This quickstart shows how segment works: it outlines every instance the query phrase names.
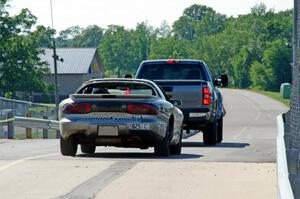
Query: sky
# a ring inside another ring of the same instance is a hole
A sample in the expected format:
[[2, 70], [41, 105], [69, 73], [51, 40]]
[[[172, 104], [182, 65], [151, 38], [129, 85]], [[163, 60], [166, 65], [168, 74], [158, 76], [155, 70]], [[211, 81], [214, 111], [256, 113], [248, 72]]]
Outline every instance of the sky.
[[[74, 25], [78, 25], [85, 28], [89, 25], [97, 25], [104, 28], [111, 24], [124, 26], [128, 28], [134, 28], [136, 24], [145, 21], [150, 25], [158, 28], [165, 19], [171, 26], [182, 14], [184, 9], [193, 4], [200, 4], [208, 6], [220, 13], [235, 17], [241, 14], [247, 14], [254, 5], [262, 2], [266, 4], [269, 9], [275, 9], [275, 11], [279, 11], [289, 9], [293, 7], [293, 0], [52, 0], [53, 10], [54, 28], [59, 31], [63, 30]], [[23, 8], [28, 8], [38, 19], [38, 25], [51, 26], [50, 0], [12, 0], [8, 3], [11, 5], [10, 12], [12, 14], [16, 14]]]

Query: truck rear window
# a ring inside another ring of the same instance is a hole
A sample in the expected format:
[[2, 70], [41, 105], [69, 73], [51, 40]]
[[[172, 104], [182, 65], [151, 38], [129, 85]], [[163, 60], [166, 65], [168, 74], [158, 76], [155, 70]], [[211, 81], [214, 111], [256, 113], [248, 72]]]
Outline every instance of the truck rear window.
[[150, 65], [143, 65], [139, 74], [139, 78], [145, 79], [158, 80], [203, 80], [207, 81], [207, 79], [202, 66], [201, 65], [197, 65], [187, 64], [188, 65], [180, 64], [157, 64], [153, 65], [148, 64]]

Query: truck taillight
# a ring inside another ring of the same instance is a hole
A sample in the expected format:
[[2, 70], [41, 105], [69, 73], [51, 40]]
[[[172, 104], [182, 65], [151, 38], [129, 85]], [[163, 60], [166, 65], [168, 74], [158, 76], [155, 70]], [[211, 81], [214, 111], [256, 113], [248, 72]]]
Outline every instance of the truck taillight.
[[177, 61], [173, 59], [172, 59], [165, 61], [169, 64], [175, 64]]
[[90, 113], [91, 111], [91, 104], [89, 103], [70, 103], [72, 104], [68, 104], [63, 110], [63, 113], [66, 114], [83, 114]]
[[150, 115], [154, 115], [158, 114], [158, 112], [157, 108], [151, 105], [147, 104], [128, 104], [127, 107], [127, 112], [131, 114], [135, 114]]
[[211, 92], [209, 88], [207, 87], [203, 87], [202, 94], [203, 92], [203, 99], [202, 101], [203, 105], [210, 105], [211, 103]]

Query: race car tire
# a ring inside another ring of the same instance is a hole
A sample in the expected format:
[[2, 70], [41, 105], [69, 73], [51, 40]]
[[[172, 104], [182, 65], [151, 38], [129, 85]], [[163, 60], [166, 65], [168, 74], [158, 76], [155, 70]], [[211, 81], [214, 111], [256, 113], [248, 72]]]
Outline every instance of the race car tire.
[[217, 142], [217, 124], [218, 126], [217, 122], [213, 122], [215, 123], [209, 123], [205, 129], [203, 131], [203, 141], [205, 145], [215, 145]]
[[154, 146], [154, 152], [156, 156], [163, 156], [165, 157], [169, 156], [170, 152], [170, 128], [168, 124], [166, 135], [161, 141]]
[[223, 140], [223, 117], [222, 117], [218, 120], [217, 135], [217, 143], [221, 143]]
[[60, 146], [61, 154], [65, 156], [75, 156], [77, 152], [77, 144], [75, 138], [72, 136], [70, 137], [66, 139], [65, 139], [61, 137], [60, 138]]
[[178, 143], [175, 145], [171, 145], [170, 148], [170, 153], [175, 155], [179, 155], [181, 154], [182, 146], [182, 131], [181, 129], [180, 137]]
[[81, 152], [84, 153], [90, 154], [95, 153], [96, 149], [96, 146], [93, 144], [81, 144]]

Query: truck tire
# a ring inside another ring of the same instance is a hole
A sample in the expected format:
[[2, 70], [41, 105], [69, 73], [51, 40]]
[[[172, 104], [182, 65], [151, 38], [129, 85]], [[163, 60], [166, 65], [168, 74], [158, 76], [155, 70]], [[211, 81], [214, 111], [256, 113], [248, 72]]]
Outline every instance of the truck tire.
[[166, 157], [169, 156], [170, 152], [170, 128], [168, 124], [166, 135], [161, 141], [154, 146], [154, 152], [156, 156]]
[[221, 117], [218, 121], [217, 136], [217, 143], [221, 143], [223, 140], [223, 117]]
[[60, 146], [61, 154], [65, 156], [75, 156], [77, 152], [77, 144], [75, 139], [74, 136], [72, 136], [70, 137], [66, 139], [65, 139], [61, 137], [60, 138]]
[[217, 142], [217, 122], [213, 122], [215, 123], [209, 123], [205, 129], [203, 131], [203, 141], [205, 145], [215, 145]]
[[179, 155], [181, 154], [182, 146], [182, 131], [181, 129], [180, 137], [178, 143], [175, 145], [171, 145], [170, 148], [170, 153], [175, 155]]
[[81, 144], [81, 152], [84, 153], [90, 154], [95, 153], [96, 149], [96, 146], [93, 144]]

